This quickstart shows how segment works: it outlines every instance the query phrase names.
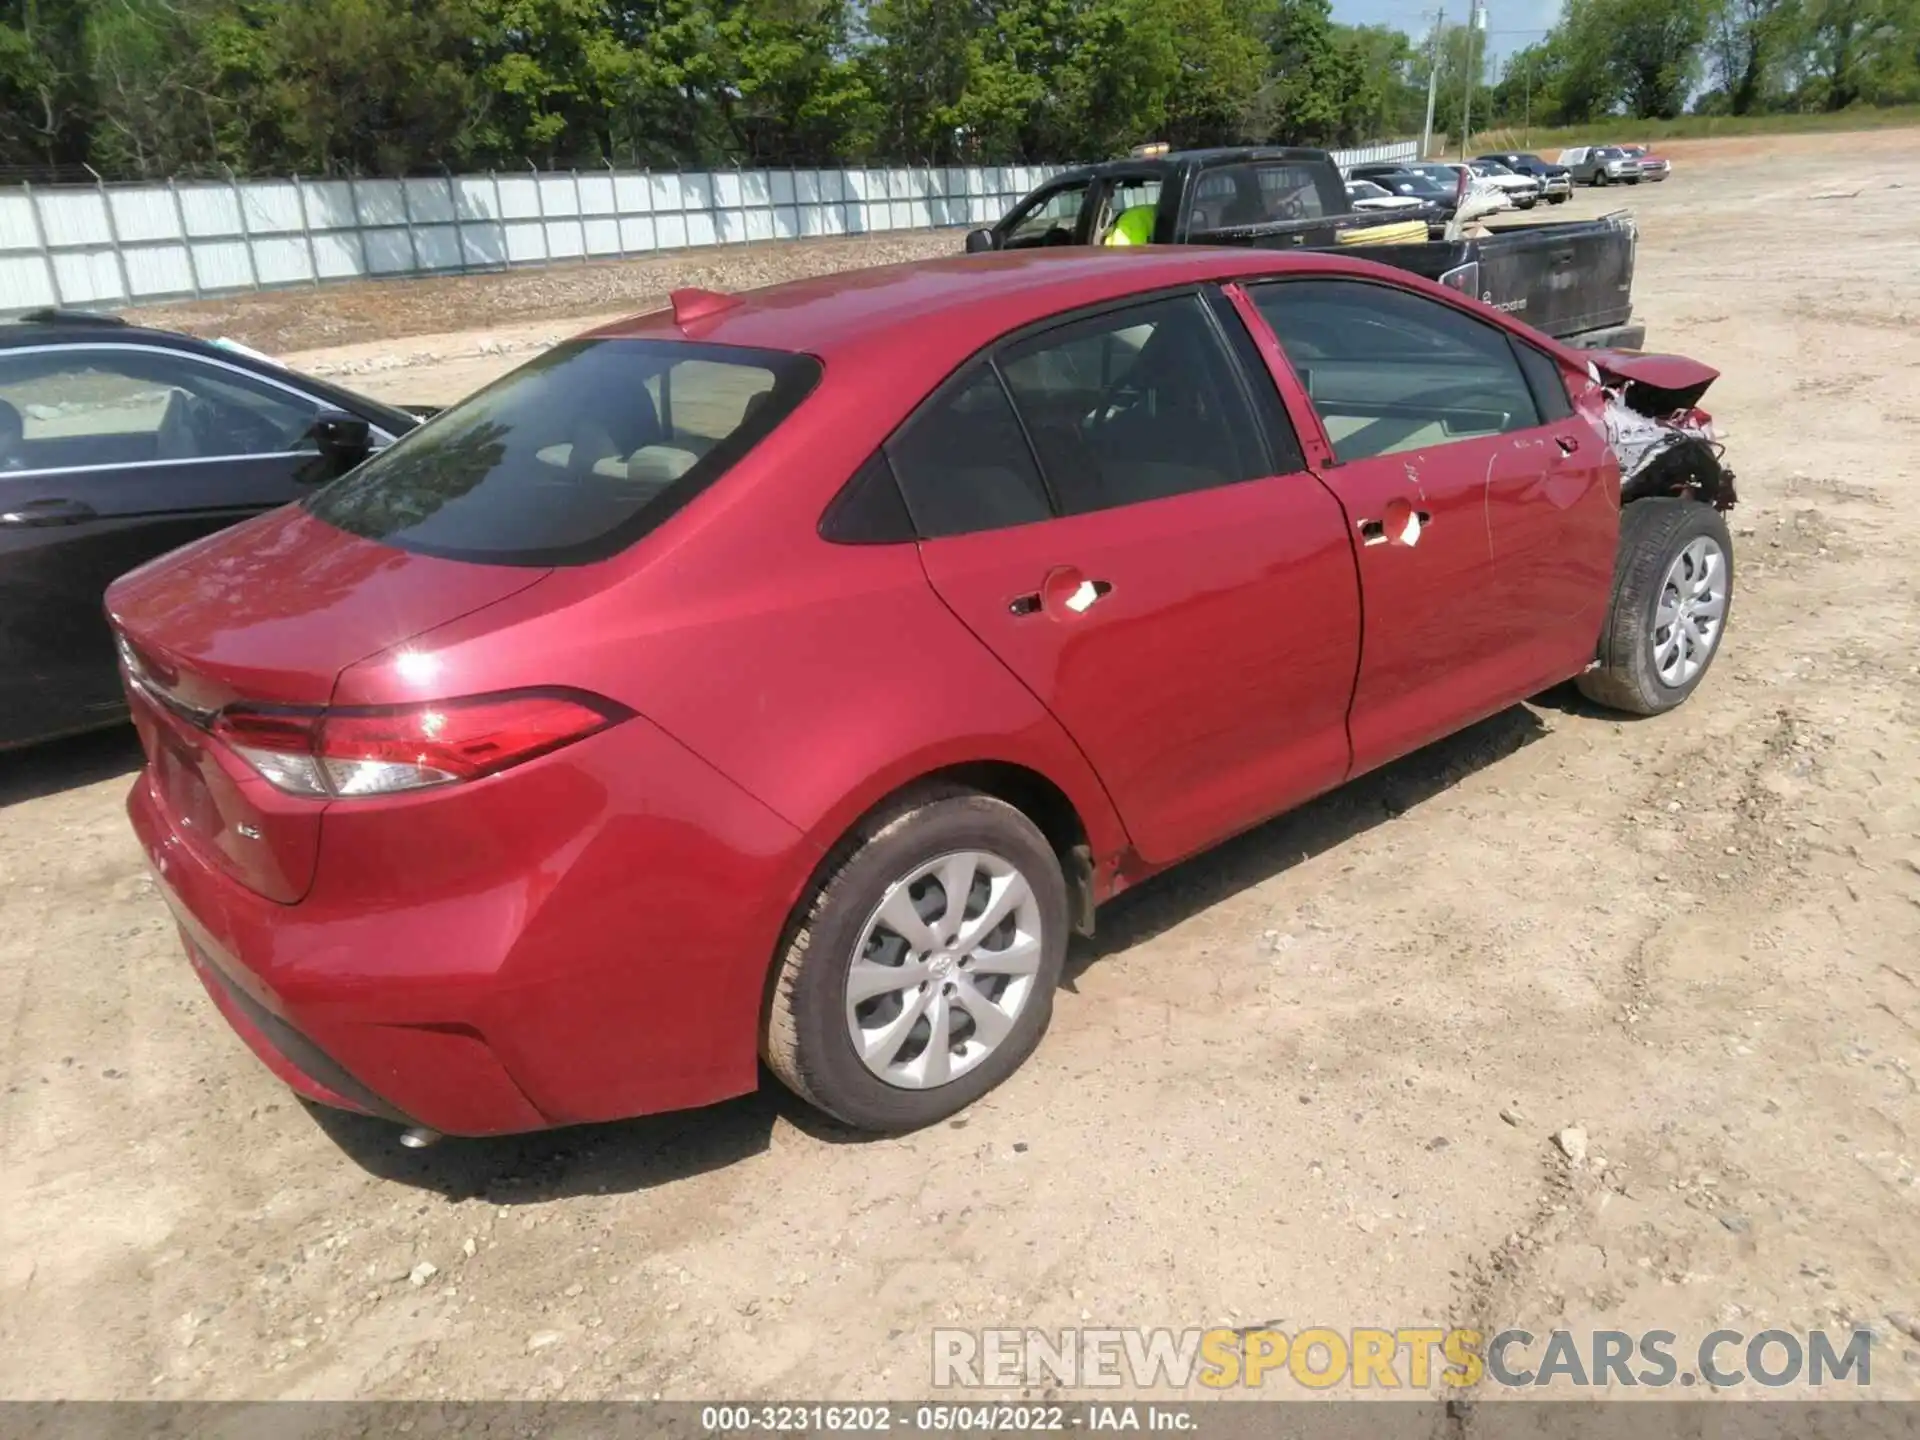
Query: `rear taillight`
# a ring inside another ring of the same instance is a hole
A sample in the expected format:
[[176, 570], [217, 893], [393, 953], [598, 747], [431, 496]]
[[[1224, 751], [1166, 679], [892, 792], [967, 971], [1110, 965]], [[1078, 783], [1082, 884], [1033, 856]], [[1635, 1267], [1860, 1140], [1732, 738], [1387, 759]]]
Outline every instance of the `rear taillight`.
[[272, 784], [285, 793], [320, 798], [349, 798], [388, 794], [478, 779], [566, 746], [626, 718], [630, 712], [601, 698], [572, 691], [540, 689], [397, 706], [315, 709], [229, 707], [216, 717], [211, 731]]

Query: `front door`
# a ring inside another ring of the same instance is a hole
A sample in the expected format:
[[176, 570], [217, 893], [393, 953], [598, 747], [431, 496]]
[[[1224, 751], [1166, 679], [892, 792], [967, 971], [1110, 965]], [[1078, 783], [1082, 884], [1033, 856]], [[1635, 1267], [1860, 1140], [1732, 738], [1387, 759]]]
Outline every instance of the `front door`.
[[1359, 647], [1358, 587], [1340, 506], [1304, 465], [1272, 395], [1248, 389], [1245, 368], [1200, 295], [1188, 293], [1105, 310], [1011, 342], [940, 391], [888, 447], [921, 535], [924, 568], [941, 599], [1061, 721], [1107, 787], [1143, 860], [1171, 862], [1340, 782], [1351, 760], [1344, 726]]
[[1344, 506], [1357, 546], [1367, 621], [1351, 723], [1356, 772], [1378, 765], [1576, 673], [1592, 658], [1612, 566], [1618, 507], [1598, 438], [1586, 421], [1541, 403], [1506, 329], [1397, 286], [1358, 279], [1302, 279], [1249, 285], [1247, 293], [1278, 339], [1325, 434], [1332, 457], [1322, 476]]
[[307, 435], [319, 405], [230, 367], [150, 346], [105, 344], [12, 350], [0, 355], [0, 745], [110, 720], [124, 707], [102, 601], [107, 586], [126, 570], [220, 528], [298, 497], [326, 468]]

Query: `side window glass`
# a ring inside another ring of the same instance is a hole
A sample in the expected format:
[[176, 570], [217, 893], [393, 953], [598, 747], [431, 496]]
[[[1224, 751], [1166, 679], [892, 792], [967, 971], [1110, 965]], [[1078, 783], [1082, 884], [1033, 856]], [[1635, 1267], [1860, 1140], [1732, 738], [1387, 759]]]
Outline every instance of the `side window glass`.
[[155, 349], [63, 347], [0, 356], [0, 471], [106, 467], [144, 463], [287, 453], [313, 448], [309, 433], [318, 405], [232, 370]]
[[1282, 222], [1315, 219], [1324, 216], [1314, 168], [1290, 163], [1258, 162], [1220, 166], [1201, 174], [1188, 201], [1188, 225], [1190, 233], [1224, 230]]
[[1276, 282], [1249, 288], [1256, 307], [1273, 328], [1323, 422], [1337, 458], [1344, 461], [1425, 448], [1470, 438], [1530, 428], [1542, 423], [1537, 403], [1503, 330], [1468, 317], [1442, 303], [1382, 285], [1351, 281]]
[[916, 531], [885, 453], [877, 450], [856, 472], [828, 506], [818, 528], [823, 539], [840, 544], [890, 544], [915, 540]]
[[1162, 182], [1158, 178], [1131, 177], [1109, 181], [1096, 225], [1090, 238], [1092, 243], [1108, 245], [1134, 245], [1151, 243], [1156, 223]]
[[1542, 352], [1527, 344], [1509, 337], [1515, 354], [1526, 377], [1543, 423], [1550, 423], [1568, 418], [1572, 413], [1572, 406], [1567, 392], [1564, 375], [1559, 364]]
[[1230, 359], [1197, 296], [1188, 295], [1126, 307], [1052, 329], [1006, 347], [999, 356], [1001, 370], [1063, 513], [1080, 513], [1202, 490], [1267, 475], [1265, 451]]
[[1032, 248], [1049, 245], [1066, 245], [1074, 243], [1079, 219], [1089, 192], [1090, 182], [1083, 181], [1052, 192], [1040, 198], [1037, 204], [1013, 221], [1002, 244], [1005, 249]]
[[998, 378], [989, 365], [979, 364], [940, 390], [913, 415], [885, 448], [917, 532], [928, 539], [1009, 527], [1050, 518], [1051, 506], [1027, 442]]

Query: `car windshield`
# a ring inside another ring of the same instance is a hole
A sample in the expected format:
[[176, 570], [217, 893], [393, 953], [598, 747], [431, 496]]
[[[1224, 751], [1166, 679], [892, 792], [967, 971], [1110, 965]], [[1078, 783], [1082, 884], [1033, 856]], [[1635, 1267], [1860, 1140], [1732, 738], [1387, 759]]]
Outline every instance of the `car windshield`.
[[1357, 179], [1348, 183], [1348, 194], [1355, 199], [1391, 198], [1390, 193], [1379, 185], [1365, 179]]
[[427, 423], [304, 502], [313, 515], [345, 531], [407, 550], [451, 558], [503, 564], [562, 565], [605, 559], [652, 530], [722, 475], [781, 422], [817, 383], [822, 368], [812, 356], [679, 341], [575, 340], [549, 351]]
[[1616, 147], [1600, 147], [1593, 152], [1594, 158], [1605, 159], [1613, 159], [1624, 158], [1624, 152]]
[[1482, 173], [1490, 175], [1509, 175], [1513, 173], [1507, 166], [1497, 161], [1485, 161], [1480, 164], [1478, 168]]

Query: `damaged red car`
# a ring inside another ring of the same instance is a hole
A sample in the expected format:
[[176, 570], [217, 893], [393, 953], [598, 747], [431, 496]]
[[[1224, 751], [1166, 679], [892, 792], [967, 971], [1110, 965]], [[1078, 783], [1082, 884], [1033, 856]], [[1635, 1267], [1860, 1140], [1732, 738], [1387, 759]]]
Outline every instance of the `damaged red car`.
[[197, 974], [234, 1029], [300, 1095], [433, 1133], [495, 1134], [700, 1105], [755, 1089], [761, 1066], [850, 1126], [897, 1131], [947, 1117], [1014, 1073], [1043, 1036], [1071, 931], [1091, 932], [1102, 901], [1240, 831], [1559, 681], [1636, 715], [1671, 709], [1701, 684], [1729, 622], [1732, 481], [1699, 400], [1715, 372], [1686, 359], [1572, 351], [1459, 293], [1352, 257], [1172, 248], [1001, 253], [835, 275], [736, 296], [681, 291], [671, 309], [599, 329], [543, 354], [299, 503], [202, 541], [120, 579], [107, 601], [147, 759], [128, 806]]

